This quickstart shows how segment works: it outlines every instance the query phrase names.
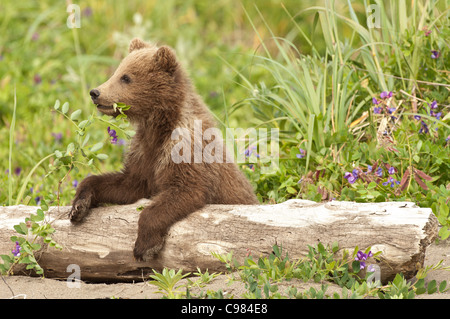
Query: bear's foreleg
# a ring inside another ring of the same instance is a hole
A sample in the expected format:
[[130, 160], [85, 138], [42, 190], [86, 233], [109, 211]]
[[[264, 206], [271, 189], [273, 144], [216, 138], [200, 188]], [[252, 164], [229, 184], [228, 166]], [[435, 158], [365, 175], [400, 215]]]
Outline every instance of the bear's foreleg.
[[90, 209], [103, 203], [114, 204], [131, 204], [144, 197], [148, 197], [147, 184], [138, 180], [123, 172], [98, 175], [93, 175], [86, 178], [78, 185], [77, 190], [69, 216], [70, 222], [79, 222], [88, 214]]
[[134, 256], [136, 260], [142, 260], [153, 257], [163, 246], [164, 242], [164, 238], [170, 227], [178, 221], [186, 217], [190, 214], [203, 207], [207, 203], [203, 193], [193, 188], [189, 190], [184, 189], [182, 190], [174, 188], [162, 191], [152, 198], [153, 202], [140, 213], [138, 224], [138, 234], [134, 249]]

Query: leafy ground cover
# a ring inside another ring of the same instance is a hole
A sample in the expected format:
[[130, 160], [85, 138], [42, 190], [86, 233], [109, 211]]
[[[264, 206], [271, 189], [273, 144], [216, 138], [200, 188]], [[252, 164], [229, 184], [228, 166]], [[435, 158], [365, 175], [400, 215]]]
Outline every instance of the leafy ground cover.
[[[203, 273], [200, 269], [185, 281], [182, 279], [192, 274], [183, 274], [179, 271], [165, 269], [160, 273], [155, 271], [148, 283], [157, 287], [163, 298], [172, 299], [190, 298], [221, 299], [227, 298], [272, 299], [355, 299], [369, 298], [390, 299], [412, 299], [419, 295], [426, 294], [442, 293], [448, 290], [446, 279], [438, 283], [435, 279], [426, 283], [424, 279], [429, 272], [445, 268], [441, 263], [425, 269], [417, 275], [417, 281], [412, 283], [399, 274], [391, 281], [383, 286], [376, 278], [375, 263], [378, 253], [374, 254], [368, 249], [364, 252], [356, 247], [352, 254], [345, 250], [338, 258], [339, 245], [335, 242], [330, 246], [318, 245], [308, 247], [308, 254], [305, 258], [298, 260], [292, 260], [287, 253], [279, 246], [273, 246], [273, 253], [267, 257], [256, 258], [250, 254], [245, 259], [243, 264], [238, 264], [231, 254], [214, 256], [226, 265], [228, 272], [228, 287], [237, 281], [246, 288], [238, 295], [228, 294], [226, 286], [218, 290], [208, 290], [208, 284], [221, 274], [214, 273], [210, 274], [206, 269]], [[303, 283], [317, 283], [308, 289], [296, 289]], [[195, 293], [190, 292], [195, 289]]]

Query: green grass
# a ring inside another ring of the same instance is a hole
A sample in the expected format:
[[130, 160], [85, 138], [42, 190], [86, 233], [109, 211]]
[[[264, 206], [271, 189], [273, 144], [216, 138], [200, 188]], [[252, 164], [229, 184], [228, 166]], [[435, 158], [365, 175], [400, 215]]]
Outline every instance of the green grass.
[[[10, 136], [13, 142], [9, 144], [9, 139], [1, 139], [0, 148], [4, 156], [0, 164], [0, 202], [4, 204], [15, 203], [29, 197], [24, 203], [35, 204], [34, 198], [42, 196], [47, 193], [61, 191], [61, 204], [69, 204], [74, 193], [72, 183], [92, 172], [90, 168], [75, 170], [59, 185], [66, 172], [62, 171], [45, 178], [55, 157], [36, 165], [44, 158], [70, 144], [77, 136], [71, 124], [51, 108], [57, 99], [69, 103], [71, 109], [82, 109], [81, 118], [86, 118], [95, 110], [89, 99], [88, 90], [106, 81], [127, 51], [128, 43], [133, 36], [139, 36], [149, 41], [169, 44], [175, 48], [182, 62], [188, 69], [199, 91], [219, 118], [223, 118], [227, 106], [244, 98], [246, 92], [234, 84], [232, 71], [220, 59], [233, 60], [235, 65], [245, 66], [250, 63], [254, 36], [244, 14], [244, 7], [228, 1], [217, 1], [213, 7], [207, 1], [130, 1], [126, 3], [119, 1], [90, 3], [86, 1], [78, 3], [82, 12], [80, 29], [69, 29], [66, 25], [68, 14], [65, 6], [57, 6], [51, 1], [26, 1], [21, 3], [5, 2], [0, 5], [2, 13], [0, 20], [0, 75], [0, 130], [3, 136]], [[109, 160], [96, 163], [101, 171], [118, 170], [123, 152], [123, 147], [106, 146], [104, 151], [109, 154]], [[275, 7], [281, 12], [269, 18], [283, 33], [288, 26], [281, 26], [283, 18], [279, 3], [265, 0], [263, 4], [268, 13]], [[91, 141], [106, 141], [106, 124], [92, 128]], [[230, 119], [230, 126], [246, 125], [239, 116]], [[88, 7], [92, 10], [90, 15], [85, 12]], [[16, 169], [21, 171], [19, 175], [14, 174]], [[16, 108], [16, 118], [11, 117]], [[61, 139], [54, 138], [61, 133]], [[290, 5], [294, 8], [295, 0]]]

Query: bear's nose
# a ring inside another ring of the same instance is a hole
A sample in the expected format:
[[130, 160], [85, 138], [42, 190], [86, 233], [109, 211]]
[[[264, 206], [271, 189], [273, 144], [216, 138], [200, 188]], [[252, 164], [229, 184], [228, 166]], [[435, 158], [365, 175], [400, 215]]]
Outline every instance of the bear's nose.
[[93, 89], [90, 91], [90, 95], [93, 101], [94, 101], [99, 97], [100, 93], [97, 89]]

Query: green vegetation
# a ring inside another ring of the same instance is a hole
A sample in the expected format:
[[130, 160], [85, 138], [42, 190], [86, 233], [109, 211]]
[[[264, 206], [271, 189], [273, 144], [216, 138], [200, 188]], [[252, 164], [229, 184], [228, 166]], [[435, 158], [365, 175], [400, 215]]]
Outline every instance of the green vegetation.
[[[227, 127], [279, 128], [279, 168], [267, 174], [262, 170], [264, 155], [258, 147], [252, 150], [260, 161], [242, 166], [262, 203], [278, 203], [295, 197], [318, 201], [345, 200], [362, 202], [411, 201], [422, 207], [431, 207], [441, 224], [440, 235], [443, 240], [450, 236], [450, 118], [449, 105], [450, 83], [450, 0], [374, 0], [334, 1], [260, 0], [254, 3], [226, 0], [213, 2], [188, 0], [144, 1], [79, 1], [81, 28], [67, 28], [69, 13], [64, 5], [49, 1], [3, 1], [0, 5], [0, 132], [4, 138], [0, 140], [0, 205], [69, 205], [77, 185], [86, 175], [118, 169], [133, 131], [127, 122], [99, 116], [89, 98], [89, 90], [104, 82], [127, 52], [128, 41], [134, 37], [171, 45], [187, 68], [198, 90], [216, 116], [223, 130]], [[255, 279], [260, 290], [249, 289], [249, 294], [275, 296], [272, 288]], [[26, 239], [20, 239], [19, 245], [28, 245], [31, 259], [35, 243]], [[396, 279], [395, 289], [405, 292], [402, 279]], [[52, 229], [34, 235], [48, 237]], [[42, 221], [38, 211], [34, 222]], [[415, 284], [415, 292], [425, 288]]]
[[[352, 255], [344, 249], [341, 257], [338, 257], [339, 246], [336, 242], [330, 247], [326, 247], [320, 243], [314, 247], [308, 246], [308, 256], [300, 260], [293, 260], [278, 246], [273, 246], [273, 253], [267, 257], [260, 257], [256, 260], [250, 255], [245, 258], [243, 264], [239, 264], [234, 258], [232, 254], [222, 255], [213, 255], [226, 265], [228, 272], [228, 285], [239, 281], [245, 288], [242, 295], [226, 294], [221, 288], [217, 291], [208, 289], [208, 285], [214, 278], [221, 274], [196, 273], [185, 282], [180, 281], [189, 274], [182, 275], [182, 270], [177, 271], [164, 269], [162, 273], [154, 272], [149, 283], [158, 287], [164, 298], [172, 299], [189, 298], [222, 299], [227, 298], [274, 299], [360, 299], [365, 298], [394, 299], [412, 299], [417, 295], [447, 292], [447, 281], [437, 282], [433, 280], [426, 284], [424, 278], [429, 271], [443, 269], [443, 265], [438, 265], [431, 269], [424, 270], [417, 275], [417, 281], [413, 284], [405, 279], [401, 274], [397, 274], [394, 279], [384, 286], [380, 281], [376, 280], [374, 264], [365, 264], [374, 262], [378, 259], [377, 254], [372, 254], [369, 247], [364, 253], [356, 247]], [[303, 283], [317, 283], [308, 289], [297, 289]], [[198, 293], [190, 293], [194, 287], [200, 288]], [[336, 284], [333, 291], [328, 290], [331, 283]]]

